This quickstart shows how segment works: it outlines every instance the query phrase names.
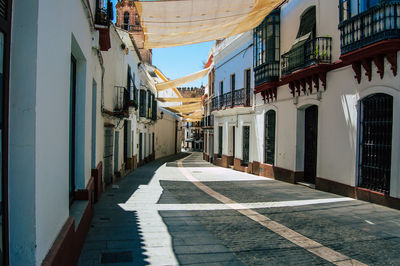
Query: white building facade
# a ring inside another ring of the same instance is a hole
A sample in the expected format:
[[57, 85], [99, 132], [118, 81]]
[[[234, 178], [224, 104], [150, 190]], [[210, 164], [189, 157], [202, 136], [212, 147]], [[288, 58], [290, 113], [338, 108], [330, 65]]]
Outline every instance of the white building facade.
[[[399, 4], [394, 1], [340, 1], [339, 7], [337, 1], [289, 0], [272, 12], [254, 31], [253, 41], [254, 91], [256, 95], [252, 115], [237, 115], [244, 120], [238, 123], [239, 128], [248, 125], [250, 129], [249, 153], [247, 167], [240, 170], [293, 183], [307, 183], [319, 189], [398, 208], [400, 196], [399, 143], [400, 136], [399, 117], [400, 86], [397, 64], [400, 51], [398, 30], [400, 26], [398, 18]], [[221, 111], [216, 111], [214, 126], [214, 152], [218, 155], [232, 156], [230, 125], [236, 123], [235, 117], [219, 118]], [[243, 136], [237, 136], [234, 158], [243, 165]], [[215, 73], [215, 90], [217, 95], [222, 78], [216, 68]], [[248, 62], [243, 56], [242, 69], [246, 69]], [[234, 70], [229, 70], [223, 77], [229, 77]], [[225, 48], [232, 57], [237, 53]], [[216, 66], [220, 63], [216, 55]], [[217, 135], [222, 131], [222, 138]]]
[[[210, 97], [206, 106], [206, 111], [209, 115], [206, 121], [205, 135], [206, 141], [206, 158], [213, 158], [214, 163], [226, 167], [231, 166], [246, 171], [248, 162], [254, 161], [254, 156], [253, 152], [255, 143], [250, 137], [253, 133], [255, 128], [253, 110], [252, 106], [253, 102], [253, 91], [254, 89], [252, 79], [253, 73], [252, 69], [253, 51], [253, 38], [252, 31], [240, 35], [229, 38], [217, 43], [212, 49], [213, 61], [214, 66], [209, 79], [213, 82], [209, 84]], [[213, 130], [208, 129], [213, 122]]]
[[[156, 149], [155, 127], [158, 119], [155, 82], [134, 43], [127, 32], [115, 28], [112, 23], [112, 3], [96, 0], [68, 1], [24, 1], [7, 1], [5, 18], [13, 18], [4, 25], [2, 19], [0, 37], [4, 53], [1, 85], [3, 89], [1, 134], [2, 138], [2, 189], [1, 198], [2, 238], [0, 249], [2, 265], [76, 265], [93, 214], [93, 205], [99, 198], [104, 188], [138, 166], [155, 159]], [[177, 150], [169, 147], [175, 145], [173, 138], [163, 138], [157, 146], [169, 146], [162, 152], [163, 156], [174, 154]]]

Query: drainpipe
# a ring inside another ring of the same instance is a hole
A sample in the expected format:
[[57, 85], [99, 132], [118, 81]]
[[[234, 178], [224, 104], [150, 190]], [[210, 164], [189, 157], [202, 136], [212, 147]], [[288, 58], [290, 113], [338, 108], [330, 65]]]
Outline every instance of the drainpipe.
[[88, 0], [81, 0], [81, 2], [84, 7], [90, 27], [91, 32], [95, 31], [94, 30], [94, 23], [93, 16], [90, 6], [90, 2], [89, 4]]

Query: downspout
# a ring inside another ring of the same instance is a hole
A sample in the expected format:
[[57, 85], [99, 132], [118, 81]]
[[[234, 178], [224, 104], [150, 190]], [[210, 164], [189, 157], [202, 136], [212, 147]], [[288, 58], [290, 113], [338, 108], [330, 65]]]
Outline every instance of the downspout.
[[94, 30], [94, 20], [92, 12], [90, 6], [89, 0], [81, 0], [82, 5], [84, 6], [85, 12], [87, 16], [87, 18], [89, 22], [91, 32], [95, 31]]

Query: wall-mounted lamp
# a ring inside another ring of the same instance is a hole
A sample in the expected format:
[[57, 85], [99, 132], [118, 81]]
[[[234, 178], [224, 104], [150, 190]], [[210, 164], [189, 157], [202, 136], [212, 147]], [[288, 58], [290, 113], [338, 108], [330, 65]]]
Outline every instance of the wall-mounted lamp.
[[293, 98], [293, 104], [296, 105], [298, 104], [298, 96], [297, 96]]
[[320, 101], [321, 101], [322, 97], [322, 91], [319, 91], [317, 94], [317, 100]]

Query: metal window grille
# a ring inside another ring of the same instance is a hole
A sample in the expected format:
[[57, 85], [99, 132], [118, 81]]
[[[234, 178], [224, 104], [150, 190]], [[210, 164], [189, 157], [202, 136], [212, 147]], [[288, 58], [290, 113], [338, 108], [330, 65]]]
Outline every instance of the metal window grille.
[[274, 165], [275, 149], [275, 137], [276, 117], [276, 112], [273, 110], [271, 110], [266, 113], [265, 118], [265, 163], [269, 164]]
[[393, 97], [385, 94], [375, 94], [366, 98], [361, 101], [360, 120], [359, 143], [359, 166], [358, 170], [359, 182], [359, 186], [364, 188], [388, 194], [390, 189], [391, 163], [392, 139], [393, 109]]
[[219, 136], [218, 151], [218, 157], [220, 157], [221, 159], [222, 155], [223, 139], [223, 130], [222, 126], [219, 126], [219, 133], [218, 131]]
[[249, 142], [250, 134], [250, 127], [248, 126], [243, 126], [243, 161], [242, 159], [244, 165], [248, 164], [249, 160], [249, 156], [250, 140]]

